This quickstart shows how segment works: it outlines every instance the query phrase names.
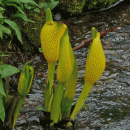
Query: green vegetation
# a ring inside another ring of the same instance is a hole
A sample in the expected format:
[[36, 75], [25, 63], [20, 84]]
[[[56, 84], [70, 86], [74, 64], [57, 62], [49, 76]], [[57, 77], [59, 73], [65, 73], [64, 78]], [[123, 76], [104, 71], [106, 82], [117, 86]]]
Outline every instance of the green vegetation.
[[85, 4], [85, 1], [87, 0], [80, 0], [68, 1], [70, 0], [67, 1], [63, 0], [59, 0], [60, 6], [60, 8], [64, 10], [65, 11], [66, 11], [70, 12], [71, 16], [73, 14], [80, 14], [81, 13], [83, 8]]
[[117, 2], [118, 1], [120, 0], [86, 0], [86, 2], [85, 6], [89, 9], [95, 9], [93, 10], [98, 9], [99, 10], [107, 7]]
[[[47, 126], [50, 122], [50, 125], [56, 127], [59, 125], [65, 128], [65, 126], [71, 126], [76, 116], [83, 106], [86, 106], [86, 108], [89, 108], [88, 105], [84, 105], [84, 104], [91, 89], [94, 83], [99, 79], [103, 72], [104, 71], [106, 62], [105, 61], [105, 57], [103, 49], [100, 40], [100, 33], [95, 31], [97, 30], [93, 26], [92, 31], [92, 35], [93, 41], [90, 47], [87, 58], [86, 62], [85, 73], [85, 77], [84, 86], [78, 100], [77, 101], [75, 105], [73, 105], [73, 100], [75, 96], [75, 92], [77, 80], [77, 63], [75, 55], [73, 52], [69, 39], [68, 31], [68, 27], [63, 23], [62, 24], [57, 22], [53, 21], [51, 11], [48, 9], [46, 12], [46, 22], [41, 31], [40, 37], [41, 39], [41, 45], [43, 53], [47, 61], [48, 65], [48, 70], [47, 83], [44, 94], [44, 109], [40, 106], [37, 107], [38, 110], [49, 113], [50, 117], [43, 117], [44, 122], [44, 126]], [[53, 85], [53, 81], [55, 69], [55, 67], [58, 60], [57, 73], [57, 85], [54, 89]], [[63, 124], [62, 121], [66, 121]], [[71, 119], [72, 120], [67, 120], [67, 119]], [[42, 118], [41, 121], [39, 122], [42, 122]]]
[[[43, 14], [47, 8], [50, 8], [52, 10], [58, 3], [58, 1], [50, 0], [47, 1], [47, 2], [43, 0], [37, 4], [33, 1], [35, 0], [1, 0], [0, 3], [0, 39], [4, 41], [8, 40], [7, 46], [11, 43], [14, 35], [16, 35], [17, 39], [21, 42], [23, 41], [24, 48], [29, 48], [30, 50], [34, 47], [29, 45], [30, 43], [36, 43], [33, 45], [37, 45], [37, 39], [36, 42], [35, 42], [36, 36], [34, 39], [34, 35], [39, 33], [36, 33], [37, 30], [38, 32], [38, 26], [40, 30], [41, 29], [44, 16]], [[40, 16], [36, 15], [42, 10], [42, 12]], [[28, 27], [27, 28], [25, 26], [26, 26], [29, 21]], [[30, 27], [30, 22], [33, 23]], [[44, 10], [41, 9], [45, 8], [44, 9]], [[41, 25], [41, 26], [38, 25], [42, 24]], [[24, 28], [26, 28], [27, 29], [23, 29]], [[30, 31], [30, 32], [28, 31], [29, 29]], [[31, 19], [33, 20], [30, 20]], [[35, 33], [32, 33], [33, 32]]]
[[[21, 42], [22, 41], [21, 32], [17, 24], [17, 22], [16, 24], [18, 18], [22, 19], [27, 22], [33, 22], [33, 21], [28, 19], [24, 11], [24, 4], [28, 3], [30, 4], [34, 4], [32, 5], [39, 6], [32, 0], [16, 0], [18, 1], [14, 0], [1, 0], [0, 3], [0, 38], [3, 39], [3, 38], [5, 39], [10, 36], [10, 43], [12, 40], [14, 35], [16, 35], [18, 39]], [[5, 36], [3, 36], [4, 34]], [[6, 35], [5, 34], [6, 32]]]
[[0, 53], [1, 53], [0, 58], [1, 56], [0, 65], [0, 128], [3, 129], [7, 128], [8, 129], [13, 129], [15, 125], [18, 115], [23, 103], [26, 96], [30, 90], [32, 83], [34, 72], [33, 66], [32, 68], [31, 65], [30, 65], [32, 61], [27, 62], [23, 67], [23, 69], [20, 76], [18, 86], [18, 91], [16, 95], [11, 96], [9, 93], [9, 82], [6, 78], [16, 73], [21, 72], [16, 67], [6, 64], [3, 63], [3, 57], [7, 56], [5, 55], [1, 52]]
[[28, 5], [29, 7], [29, 9], [25, 10], [25, 11], [29, 18], [33, 20], [34, 21], [36, 22], [34, 23], [27, 23], [23, 21], [21, 22], [20, 20], [19, 25], [23, 35], [23, 42], [24, 40], [23, 44], [24, 50], [30, 51], [34, 50], [40, 46], [40, 41], [39, 37], [41, 29], [42, 28], [44, 23], [45, 23], [45, 15], [46, 17], [45, 11], [47, 8], [51, 8], [49, 9], [51, 10], [56, 7], [59, 2], [58, 1], [50, 0], [44, 1], [46, 0], [38, 0], [37, 5], [38, 3], [39, 8], [35, 8], [35, 6], [31, 7]]

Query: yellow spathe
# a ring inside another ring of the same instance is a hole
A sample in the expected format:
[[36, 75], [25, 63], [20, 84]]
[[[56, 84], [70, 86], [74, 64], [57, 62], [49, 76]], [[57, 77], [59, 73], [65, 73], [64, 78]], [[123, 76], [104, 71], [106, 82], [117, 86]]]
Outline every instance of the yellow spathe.
[[60, 44], [61, 38], [62, 38], [64, 34], [66, 29], [66, 25], [61, 23], [50, 21], [48, 21], [43, 27], [41, 31], [41, 36], [40, 34], [41, 40], [41, 44], [43, 52], [44, 55], [48, 63], [55, 61], [58, 61], [59, 59], [60, 48]]
[[99, 79], [105, 69], [105, 63], [106, 65], [104, 52], [103, 50], [100, 39], [100, 34], [101, 33], [97, 32], [96, 39], [95, 37], [90, 47], [87, 58], [86, 62], [85, 75], [85, 79], [88, 83], [93, 84]]
[[60, 56], [58, 64], [57, 73], [57, 80], [60, 82], [65, 83], [69, 78], [72, 72], [74, 65], [74, 60], [73, 51], [71, 45], [69, 41], [68, 29], [66, 29], [65, 35], [62, 37], [61, 42], [60, 52]]

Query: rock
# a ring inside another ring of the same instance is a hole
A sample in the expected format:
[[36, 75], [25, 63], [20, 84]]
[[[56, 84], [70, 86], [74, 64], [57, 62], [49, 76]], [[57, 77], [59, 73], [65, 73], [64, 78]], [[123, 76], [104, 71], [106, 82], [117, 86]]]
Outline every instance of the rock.
[[60, 21], [61, 17], [61, 13], [58, 12], [56, 15], [55, 13], [54, 20], [59, 21]]

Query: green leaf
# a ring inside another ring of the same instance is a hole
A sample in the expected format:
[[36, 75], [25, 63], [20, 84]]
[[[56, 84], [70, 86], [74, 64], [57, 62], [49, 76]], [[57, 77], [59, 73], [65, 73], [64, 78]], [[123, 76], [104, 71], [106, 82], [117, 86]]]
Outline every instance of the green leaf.
[[4, 22], [8, 24], [8, 26], [9, 24], [11, 28], [13, 28], [19, 41], [23, 41], [21, 39], [21, 33], [19, 28], [15, 22], [8, 19], [4, 19]]
[[0, 28], [0, 36], [2, 40], [3, 38], [3, 32]]
[[32, 7], [33, 6], [28, 6], [30, 5], [26, 3], [24, 4], [25, 8], [30, 10]]
[[4, 64], [0, 66], [0, 68], [1, 78], [5, 78], [14, 74], [20, 72], [19, 69], [13, 66], [6, 64]]
[[1, 73], [0, 76], [0, 93], [4, 95], [5, 96], [6, 96], [3, 86], [2, 78], [1, 77]]
[[39, 52], [42, 53], [43, 53], [42, 48], [39, 48]]
[[1, 19], [5, 18], [2, 14], [1, 12], [0, 17]]
[[0, 4], [2, 5], [4, 0], [0, 0]]
[[51, 1], [50, 3], [49, 1], [47, 7], [51, 9], [49, 10], [52, 10], [56, 7], [59, 2], [60, 1]]
[[73, 101], [68, 101], [70, 100], [66, 98], [64, 102], [66, 105], [65, 104], [64, 109], [63, 107], [61, 112], [63, 116], [63, 114], [64, 114], [71, 108]]
[[[14, 105], [17, 105], [14, 112], [14, 115], [10, 118], [15, 119], [13, 120], [13, 130], [18, 116], [19, 114], [20, 109], [21, 109], [23, 103], [25, 98], [25, 97], [20, 97], [20, 100], [18, 95], [17, 101], [16, 102], [18, 103]], [[17, 102], [18, 101], [18, 102]]]
[[38, 4], [40, 8], [41, 8], [45, 6], [47, 6], [47, 4], [48, 3], [44, 2], [45, 3], [42, 2], [38, 3]]
[[41, 11], [37, 8], [35, 8], [34, 10], [35, 12], [39, 12]]
[[4, 11], [5, 9], [1, 7], [0, 6], [0, 11]]
[[13, 6], [18, 9], [21, 13], [25, 14], [23, 10], [22, 12], [22, 9], [18, 6], [15, 4], [6, 4], [9, 6]]
[[19, 4], [20, 6], [20, 1], [18, 0], [6, 0], [6, 3], [11, 3], [15, 2]]
[[10, 55], [0, 55], [0, 57], [8, 56]]
[[85, 107], [89, 110], [90, 110], [89, 106], [86, 104], [84, 104]]
[[37, 6], [39, 6], [32, 0], [18, 0], [23, 3], [28, 3], [33, 4]]
[[27, 22], [31, 22], [35, 23], [35, 22], [27, 18], [28, 17], [24, 14], [18, 13], [15, 14], [11, 16], [14, 17], [19, 17], [26, 21]]
[[39, 106], [35, 109], [39, 110], [43, 110], [46, 111], [43, 107]]
[[2, 40], [3, 38], [3, 33], [7, 33], [7, 34], [11, 35], [11, 30], [9, 28], [5, 27], [2, 25], [0, 25], [0, 36]]
[[0, 97], [0, 118], [4, 123], [5, 117], [5, 111], [2, 99], [1, 94]]

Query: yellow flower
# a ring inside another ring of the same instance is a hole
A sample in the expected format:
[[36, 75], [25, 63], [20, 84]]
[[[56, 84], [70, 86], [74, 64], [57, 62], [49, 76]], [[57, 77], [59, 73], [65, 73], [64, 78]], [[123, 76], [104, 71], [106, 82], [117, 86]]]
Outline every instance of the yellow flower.
[[61, 42], [60, 52], [60, 56], [58, 64], [57, 73], [57, 80], [60, 82], [65, 83], [69, 78], [72, 72], [74, 64], [74, 60], [73, 51], [71, 45], [69, 41], [68, 29], [66, 29], [65, 35], [62, 37]]
[[41, 36], [40, 34], [41, 40], [41, 44], [43, 52], [44, 55], [48, 63], [55, 61], [58, 61], [59, 57], [60, 49], [60, 44], [61, 38], [62, 38], [64, 34], [66, 29], [66, 25], [61, 23], [50, 21], [48, 21], [43, 27], [41, 31]]
[[86, 62], [85, 75], [85, 79], [88, 83], [93, 84], [99, 79], [103, 72], [105, 68], [105, 57], [103, 49], [101, 43], [100, 38], [100, 34], [101, 33], [97, 32], [96, 39], [95, 37], [90, 47], [87, 58]]

